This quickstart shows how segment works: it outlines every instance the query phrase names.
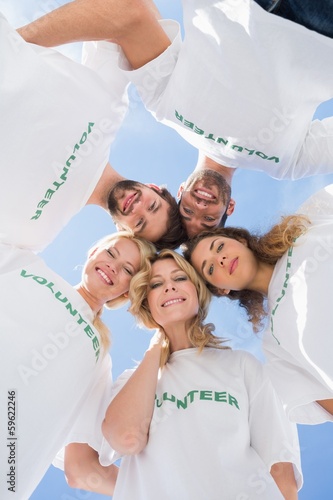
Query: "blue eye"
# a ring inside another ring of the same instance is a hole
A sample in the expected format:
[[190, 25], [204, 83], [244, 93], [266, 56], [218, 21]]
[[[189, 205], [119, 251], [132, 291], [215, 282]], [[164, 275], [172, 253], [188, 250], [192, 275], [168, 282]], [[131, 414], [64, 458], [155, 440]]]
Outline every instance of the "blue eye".
[[224, 243], [221, 243], [217, 248], [217, 253], [219, 253], [222, 249], [224, 245]]
[[188, 279], [187, 275], [182, 275], [177, 277], [176, 276], [175, 281], [186, 281]]
[[214, 268], [212, 264], [208, 269], [208, 274], [210, 277], [213, 273]]

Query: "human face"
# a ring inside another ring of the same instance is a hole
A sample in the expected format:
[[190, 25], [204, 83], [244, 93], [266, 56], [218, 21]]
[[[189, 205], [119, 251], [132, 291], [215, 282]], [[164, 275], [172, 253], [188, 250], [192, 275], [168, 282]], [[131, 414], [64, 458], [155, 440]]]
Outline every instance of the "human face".
[[118, 230], [125, 229], [130, 229], [136, 234], [152, 242], [158, 241], [167, 231], [169, 206], [168, 202], [161, 197], [158, 192], [159, 190], [158, 186], [151, 187], [131, 180], [119, 181], [110, 192], [108, 200], [108, 207]]
[[88, 295], [98, 303], [103, 304], [128, 292], [131, 279], [138, 271], [140, 266], [140, 252], [138, 247], [132, 240], [125, 238], [120, 238], [112, 241], [107, 248], [98, 248], [90, 255], [83, 272], [83, 283]]
[[233, 211], [234, 207], [234, 201], [230, 199], [230, 187], [222, 175], [215, 171], [207, 169], [204, 169], [193, 172], [186, 182], [184, 186], [180, 188], [179, 195], [181, 197], [179, 209], [188, 235], [191, 238], [206, 229], [210, 229], [218, 227], [224, 214], [230, 215]]
[[198, 312], [199, 307], [197, 291], [195, 286], [184, 271], [178, 266], [174, 259], [169, 258], [156, 261], [152, 266], [151, 278], [149, 279], [147, 298], [150, 311], [153, 318], [167, 333], [175, 327], [180, 325], [184, 327], [187, 321], [193, 318]]
[[244, 239], [244, 242], [218, 235], [202, 239], [197, 245], [192, 253], [191, 260], [193, 266], [202, 277], [210, 284], [220, 289], [222, 293], [228, 293], [231, 290], [255, 289], [256, 279], [258, 272], [259, 266], [258, 262], [253, 253], [247, 246]]

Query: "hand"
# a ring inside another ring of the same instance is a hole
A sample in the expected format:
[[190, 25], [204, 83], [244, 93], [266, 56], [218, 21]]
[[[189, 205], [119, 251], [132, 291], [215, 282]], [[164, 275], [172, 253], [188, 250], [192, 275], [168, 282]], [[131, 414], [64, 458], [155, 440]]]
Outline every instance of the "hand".
[[157, 329], [151, 339], [150, 342], [148, 349], [149, 350], [153, 348], [155, 346], [160, 346], [161, 348], [165, 345], [166, 337], [164, 331]]

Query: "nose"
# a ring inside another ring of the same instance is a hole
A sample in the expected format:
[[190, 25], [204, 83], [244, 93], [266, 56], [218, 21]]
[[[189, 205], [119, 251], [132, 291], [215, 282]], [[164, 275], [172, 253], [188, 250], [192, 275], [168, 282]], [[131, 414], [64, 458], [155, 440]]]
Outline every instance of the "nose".
[[113, 263], [112, 265], [109, 263], [107, 263], [107, 266], [110, 270], [112, 274], [117, 275], [118, 273], [118, 267], [119, 267], [117, 263]]
[[169, 292], [170, 291], [176, 291], [176, 287], [174, 283], [167, 283], [165, 287], [165, 293]]
[[199, 209], [203, 209], [207, 207], [208, 204], [206, 200], [201, 199], [197, 198], [196, 200], [196, 204]]
[[218, 256], [218, 259], [217, 259], [220, 265], [223, 267], [226, 263], [225, 258], [226, 260], [226, 256]]

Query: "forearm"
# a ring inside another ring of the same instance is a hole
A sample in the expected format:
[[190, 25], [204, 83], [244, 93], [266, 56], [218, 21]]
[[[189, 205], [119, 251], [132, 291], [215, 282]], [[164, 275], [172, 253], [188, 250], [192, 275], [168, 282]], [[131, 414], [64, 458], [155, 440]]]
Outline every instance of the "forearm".
[[272, 465], [270, 472], [272, 476], [280, 490], [285, 500], [297, 500], [298, 496], [297, 487], [294, 472], [293, 465], [288, 462], [280, 462]]
[[107, 495], [113, 495], [118, 472], [118, 467], [114, 465], [110, 465], [105, 467], [99, 464], [98, 453], [86, 444], [77, 443], [73, 443], [65, 447], [65, 473], [67, 481], [70, 487]]
[[77, 41], [96, 40], [108, 40], [116, 42], [120, 45], [133, 68], [138, 68], [156, 57], [167, 48], [170, 42], [158, 22], [159, 14], [154, 4], [149, 0], [76, 0], [57, 9], [29, 24], [18, 29], [21, 36], [28, 42], [50, 47]]
[[161, 346], [156, 344], [148, 349], [142, 361], [131, 377], [110, 404], [107, 410], [105, 418], [102, 427], [103, 434], [112, 447], [118, 452], [122, 454], [137, 454], [147, 445], [150, 424], [154, 408], [155, 394], [160, 360]]

